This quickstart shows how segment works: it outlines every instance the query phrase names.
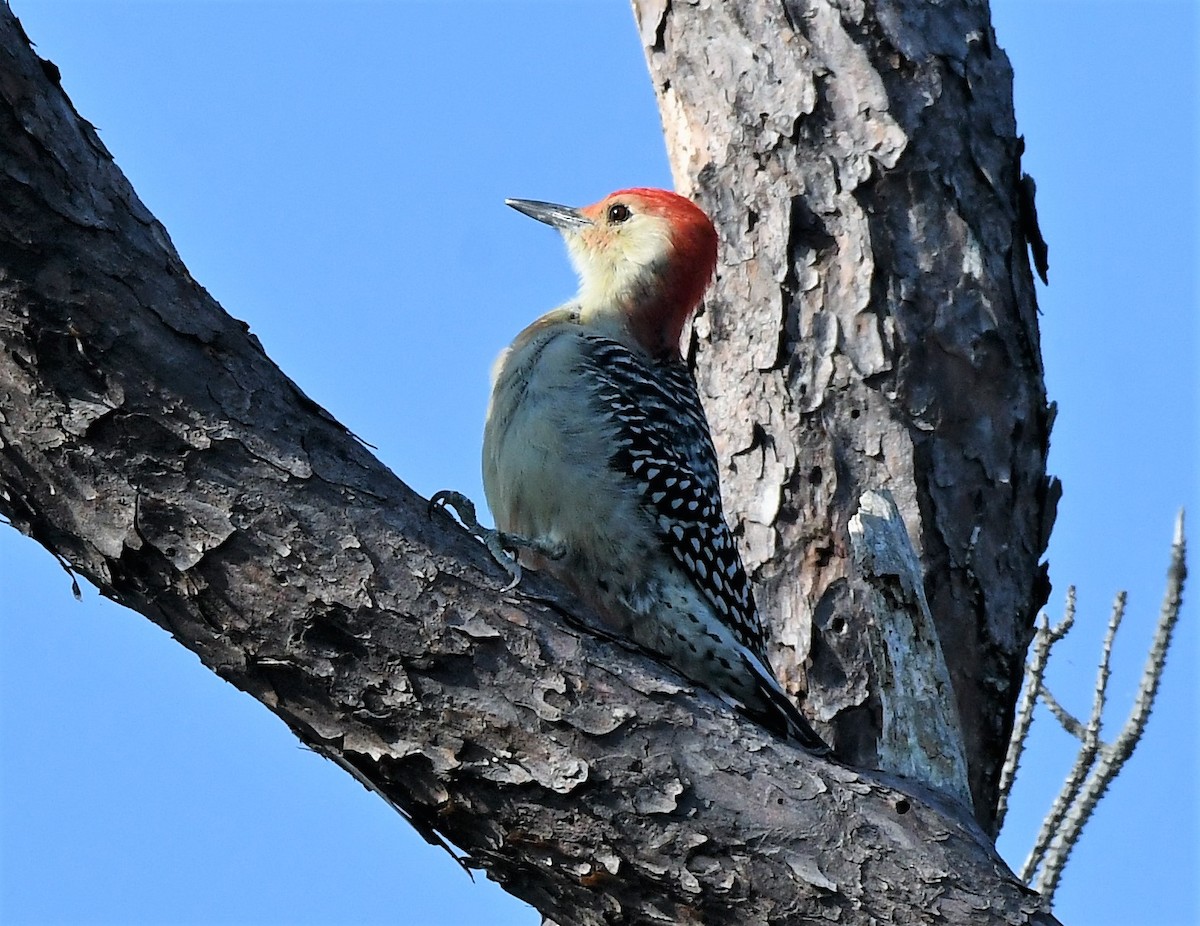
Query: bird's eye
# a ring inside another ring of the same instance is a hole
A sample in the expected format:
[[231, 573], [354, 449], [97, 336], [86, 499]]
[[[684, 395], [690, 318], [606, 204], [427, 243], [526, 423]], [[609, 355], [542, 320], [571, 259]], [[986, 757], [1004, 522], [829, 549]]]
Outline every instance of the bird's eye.
[[630, 218], [632, 214], [630, 209], [624, 203], [617, 203], [610, 206], [607, 211], [607, 217], [610, 224], [619, 224], [624, 222]]

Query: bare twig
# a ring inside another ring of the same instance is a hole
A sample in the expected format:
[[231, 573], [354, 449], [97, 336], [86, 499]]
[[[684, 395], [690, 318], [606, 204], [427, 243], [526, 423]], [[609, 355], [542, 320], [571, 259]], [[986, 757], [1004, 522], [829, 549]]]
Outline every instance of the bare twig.
[[1182, 510], [1177, 518], [1170, 566], [1168, 570], [1167, 585], [1158, 623], [1131, 712], [1115, 742], [1109, 746], [1104, 747], [1081, 792], [1068, 813], [1047, 854], [1035, 887], [1042, 893], [1047, 903], [1051, 902], [1070, 854], [1097, 804], [1134, 750], [1144, 731], [1156, 697], [1175, 625], [1179, 615], [1186, 572], [1186, 545], [1184, 533], [1184, 516]]
[[1043, 685], [1040, 695], [1041, 699], [1066, 732], [1081, 742], [1086, 738], [1087, 729], [1083, 722], [1078, 719], [1065, 708], [1061, 704], [1047, 686]]
[[1042, 825], [1034, 846], [1022, 867], [1021, 875], [1028, 881], [1043, 862], [1066, 816], [1070, 812], [1078, 798], [1089, 771], [1093, 768], [1102, 744], [1100, 738], [1103, 708], [1106, 702], [1107, 686], [1110, 675], [1110, 660], [1116, 633], [1124, 614], [1127, 595], [1123, 590], [1117, 594], [1104, 639], [1094, 694], [1091, 714], [1085, 727], [1072, 715], [1061, 707], [1048, 691], [1043, 690], [1043, 699], [1066, 730], [1081, 740], [1081, 745], [1075, 761]]
[[995, 827], [997, 832], [1002, 828], [1007, 809], [1008, 798], [1024, 749], [1037, 700], [1044, 688], [1043, 679], [1051, 648], [1068, 633], [1074, 623], [1076, 607], [1076, 589], [1072, 586], [1067, 591], [1063, 619], [1051, 629], [1047, 615], [1041, 614], [1041, 620], [1032, 643], [1033, 657], [1026, 665], [1024, 689], [1011, 736], [1005, 761], [1001, 771], [997, 813]]
[[[1117, 595], [1104, 642], [1091, 715], [1081, 737], [1082, 744], [1074, 765], [1042, 828], [1034, 848], [1020, 874], [1029, 881], [1038, 870], [1035, 886], [1049, 905], [1052, 901], [1068, 858], [1099, 801], [1135, 749], [1144, 731], [1154, 704], [1181, 604], [1186, 571], [1186, 545], [1184, 533], [1184, 518], [1182, 510], [1177, 518], [1166, 589], [1158, 623], [1131, 712], [1115, 741], [1105, 745], [1100, 739], [1100, 719], [1105, 703], [1111, 653], [1116, 632], [1124, 612], [1125, 593]], [[1079, 722], [1068, 714], [1042, 687], [1041, 696], [1072, 735], [1080, 736]], [[1035, 662], [1041, 651], [1035, 650]]]

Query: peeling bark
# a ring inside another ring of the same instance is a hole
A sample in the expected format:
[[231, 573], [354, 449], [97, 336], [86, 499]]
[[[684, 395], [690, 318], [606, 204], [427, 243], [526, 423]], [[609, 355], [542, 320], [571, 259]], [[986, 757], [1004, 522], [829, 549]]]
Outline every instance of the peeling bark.
[[993, 829], [998, 780], [1034, 617], [1048, 596], [1044, 553], [1059, 488], [1045, 470], [1051, 415], [1043, 386], [1035, 297], [1022, 229], [1019, 158], [1008, 59], [995, 43], [986, 3], [804, 0], [759, 4], [633, 0], [679, 187], [697, 198], [718, 224], [723, 243], [718, 284], [694, 326], [695, 365], [721, 459], [726, 500], [775, 645], [775, 667], [850, 762], [875, 762], [881, 726], [864, 622], [858, 617], [846, 528], [864, 491], [887, 489], [904, 513], [925, 573], [925, 590], [957, 692], [977, 819]]
[[0, 5], [0, 513], [115, 600], [160, 623], [216, 673], [274, 710], [305, 743], [342, 764], [404, 812], [427, 839], [448, 839], [468, 853], [464, 860], [560, 923], [638, 922], [1056, 923], [996, 855], [986, 834], [954, 805], [899, 780], [814, 758], [772, 738], [656, 662], [585, 630], [577, 604], [535, 575], [513, 596], [498, 592], [505, 579], [479, 546], [441, 517], [428, 519], [424, 503], [272, 364], [254, 338], [192, 279], [160, 225], [141, 204], [88, 123], [79, 117], [5, 5]]

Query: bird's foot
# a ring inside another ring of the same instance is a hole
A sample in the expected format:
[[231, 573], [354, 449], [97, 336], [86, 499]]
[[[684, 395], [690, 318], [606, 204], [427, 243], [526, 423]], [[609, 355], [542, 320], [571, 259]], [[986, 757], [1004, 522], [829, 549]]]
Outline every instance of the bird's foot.
[[565, 545], [559, 541], [550, 541], [534, 538], [527, 538], [519, 535], [482, 527], [478, 521], [474, 503], [464, 495], [454, 490], [441, 490], [431, 497], [428, 508], [431, 517], [436, 508], [452, 508], [463, 527], [473, 536], [481, 541], [495, 560], [509, 574], [510, 580], [502, 591], [510, 591], [520, 583], [522, 576], [522, 568], [516, 556], [522, 550], [528, 550], [550, 559], [561, 559], [566, 553]]

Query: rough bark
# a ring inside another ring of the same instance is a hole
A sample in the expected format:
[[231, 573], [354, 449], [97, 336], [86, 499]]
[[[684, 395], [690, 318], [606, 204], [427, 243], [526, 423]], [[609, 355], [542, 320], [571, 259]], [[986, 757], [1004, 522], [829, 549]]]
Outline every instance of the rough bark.
[[775, 665], [849, 760], [874, 765], [882, 726], [858, 584], [848, 555], [847, 526], [864, 491], [888, 489], [902, 510], [925, 573], [925, 590], [949, 666], [962, 720], [976, 816], [989, 831], [994, 824], [998, 782], [1033, 620], [1050, 591], [1041, 559], [1053, 519], [1057, 488], [1045, 471], [1051, 413], [1044, 393], [1034, 291], [1021, 227], [1019, 154], [1007, 57], [996, 45], [986, 3], [802, 0], [765, 4], [633, 0], [660, 106], [679, 188], [695, 195], [719, 223], [723, 244], [717, 288], [694, 325], [698, 374], [722, 460], [727, 509], [737, 513], [743, 551], [776, 644]]
[[647, 657], [596, 637], [563, 614], [580, 614], [561, 592], [533, 576], [512, 596], [497, 593], [505, 578], [481, 549], [443, 518], [428, 519], [424, 503], [272, 364], [252, 336], [189, 276], [163, 229], [139, 201], [88, 123], [76, 114], [49, 64], [37, 58], [8, 7], [0, 5], [0, 512], [113, 599], [150, 617], [198, 655], [205, 665], [276, 712], [306, 744], [333, 758], [403, 811], [429, 840], [451, 839], [476, 866], [559, 922], [737, 922], [1054, 923], [1036, 897], [1010, 873], [976, 824], [939, 799], [886, 777], [815, 759], [771, 738]]

